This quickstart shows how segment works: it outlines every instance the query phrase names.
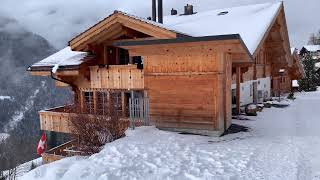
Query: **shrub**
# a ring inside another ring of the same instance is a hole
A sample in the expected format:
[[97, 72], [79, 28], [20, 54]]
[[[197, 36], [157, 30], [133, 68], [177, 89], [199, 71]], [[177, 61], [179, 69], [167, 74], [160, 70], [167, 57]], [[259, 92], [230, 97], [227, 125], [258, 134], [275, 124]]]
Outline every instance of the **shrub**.
[[294, 92], [291, 91], [288, 96], [287, 99], [294, 100], [296, 99], [294, 95]]
[[[125, 132], [129, 126], [129, 120], [125, 119], [121, 119], [116, 109], [116, 105], [113, 102], [113, 98], [109, 98], [112, 100], [108, 104], [108, 113], [103, 115], [95, 114], [75, 113], [71, 118], [71, 122], [73, 126], [72, 132], [76, 137], [78, 141], [76, 144], [78, 150], [82, 152], [85, 155], [89, 155], [100, 152], [102, 146], [108, 143], [125, 136]], [[77, 110], [73, 112], [79, 112], [80, 106], [73, 106]]]

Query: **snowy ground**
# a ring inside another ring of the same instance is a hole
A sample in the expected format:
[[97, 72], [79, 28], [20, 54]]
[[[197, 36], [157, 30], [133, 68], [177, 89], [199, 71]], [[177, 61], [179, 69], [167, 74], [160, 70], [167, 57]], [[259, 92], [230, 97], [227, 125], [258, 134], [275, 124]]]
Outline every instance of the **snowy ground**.
[[22, 179], [28, 180], [37, 179], [46, 179], [50, 180], [61, 179], [67, 180], [72, 179], [100, 179], [181, 179], [252, 180], [264, 179], [271, 180], [316, 180], [320, 178], [320, 92], [309, 93], [299, 94], [296, 100], [290, 103], [289, 108], [279, 109], [275, 108], [265, 109], [258, 116], [244, 121], [237, 120], [233, 122], [250, 127], [251, 131], [247, 133], [239, 133], [217, 138], [188, 135], [182, 135], [175, 133], [160, 131], [152, 127], [139, 128], [134, 131], [129, 130], [126, 137], [107, 145], [102, 152], [87, 158], [74, 157], [66, 159], [47, 165], [42, 166], [26, 174]]
[[[24, 163], [18, 166], [17, 165], [16, 174], [17, 178], [21, 177], [22, 176], [26, 173], [29, 172], [32, 166], [32, 163], [36, 166], [38, 167], [39, 166], [42, 164], [42, 158], [38, 158], [36, 159], [35, 159], [31, 161]], [[9, 172], [10, 171], [4, 171], [4, 175], [6, 175], [7, 176]]]

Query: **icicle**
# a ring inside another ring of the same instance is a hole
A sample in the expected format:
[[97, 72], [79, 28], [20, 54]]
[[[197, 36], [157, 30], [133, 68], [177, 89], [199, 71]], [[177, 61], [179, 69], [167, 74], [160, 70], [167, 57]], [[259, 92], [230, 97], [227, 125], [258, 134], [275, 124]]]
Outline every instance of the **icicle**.
[[52, 72], [54, 75], [57, 71], [59, 67], [59, 64], [57, 64], [52, 68]]

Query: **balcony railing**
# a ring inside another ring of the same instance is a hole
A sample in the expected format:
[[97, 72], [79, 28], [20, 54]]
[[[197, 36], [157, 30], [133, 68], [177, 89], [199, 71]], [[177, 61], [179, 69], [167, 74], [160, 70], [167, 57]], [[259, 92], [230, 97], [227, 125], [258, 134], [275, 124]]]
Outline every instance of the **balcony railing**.
[[143, 70], [137, 68], [137, 65], [111, 65], [107, 68], [108, 67], [91, 66], [90, 69], [91, 84], [91, 88], [117, 89], [134, 89], [138, 90], [140, 89], [144, 89], [144, 79]]
[[[72, 122], [72, 118], [73, 118], [80, 114], [80, 111], [78, 111], [71, 105], [67, 106], [66, 106], [54, 108], [42, 111], [39, 112], [40, 116], [40, 126], [41, 130], [49, 131], [72, 134], [73, 132], [72, 128], [73, 128]], [[86, 116], [88, 119], [95, 118], [103, 117], [105, 119], [106, 115], [92, 114], [87, 114], [81, 113], [81, 117]], [[119, 120], [122, 121], [129, 121], [129, 117], [120, 117]]]
[[71, 141], [66, 143], [49, 150], [42, 154], [43, 162], [46, 163], [50, 163], [55, 161], [60, 160], [66, 157], [67, 157], [72, 155], [69, 155], [68, 151], [65, 150], [73, 147], [75, 141]]

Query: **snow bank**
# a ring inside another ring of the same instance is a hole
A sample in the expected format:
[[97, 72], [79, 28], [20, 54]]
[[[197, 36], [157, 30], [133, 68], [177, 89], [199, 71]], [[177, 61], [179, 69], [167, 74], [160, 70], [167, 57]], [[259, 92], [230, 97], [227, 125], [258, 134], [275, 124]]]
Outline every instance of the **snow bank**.
[[234, 134], [218, 138], [189, 135], [183, 135], [171, 132], [160, 131], [153, 127], [143, 127], [127, 131], [127, 137], [118, 140], [107, 145], [101, 152], [90, 157], [77, 157], [69, 158], [40, 167], [28, 173], [20, 179], [26, 180], [41, 179], [55, 180], [84, 179], [208, 179], [229, 179], [252, 180], [268, 179], [277, 180], [298, 180], [302, 179], [311, 180], [320, 175], [320, 130], [319, 112], [314, 110], [314, 107], [320, 107], [320, 92], [296, 94], [296, 101], [284, 101], [291, 106], [287, 108], [266, 108], [256, 117], [251, 117], [247, 120], [233, 120], [237, 124], [244, 125], [251, 128], [251, 132]]

